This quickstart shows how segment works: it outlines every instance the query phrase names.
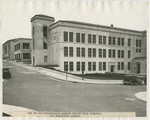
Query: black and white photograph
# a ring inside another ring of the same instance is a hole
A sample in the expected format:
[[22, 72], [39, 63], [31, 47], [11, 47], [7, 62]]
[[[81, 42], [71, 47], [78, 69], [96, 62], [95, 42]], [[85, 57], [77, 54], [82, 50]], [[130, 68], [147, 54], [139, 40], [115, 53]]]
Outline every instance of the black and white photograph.
[[149, 1], [62, 1], [27, 1], [15, 0], [17, 1], [1, 0], [1, 7], [1, 79], [1, 112], [2, 118], [17, 118], [22, 117], [22, 119], [35, 117], [42, 118], [90, 118], [103, 118], [108, 117], [137, 119], [135, 118], [149, 118], [148, 114], [149, 110], [148, 100], [149, 94], [148, 60], [149, 21]]

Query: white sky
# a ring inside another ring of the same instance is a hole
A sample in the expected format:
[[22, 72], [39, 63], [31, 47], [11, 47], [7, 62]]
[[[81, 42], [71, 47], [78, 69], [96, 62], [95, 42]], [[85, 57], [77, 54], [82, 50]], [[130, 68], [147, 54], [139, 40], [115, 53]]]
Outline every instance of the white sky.
[[2, 1], [2, 43], [10, 39], [18, 38], [20, 37], [31, 38], [31, 26], [30, 19], [36, 14], [43, 14], [54, 17], [55, 17], [56, 22], [58, 20], [70, 20], [79, 21], [97, 24], [110, 26], [112, 24], [116, 27], [125, 28], [129, 29], [140, 30], [140, 31], [148, 29], [149, 23], [149, 3], [145, 1], [122, 1], [118, 2], [114, 1], [110, 2], [94, 1], [96, 2], [88, 1], [55, 1]]

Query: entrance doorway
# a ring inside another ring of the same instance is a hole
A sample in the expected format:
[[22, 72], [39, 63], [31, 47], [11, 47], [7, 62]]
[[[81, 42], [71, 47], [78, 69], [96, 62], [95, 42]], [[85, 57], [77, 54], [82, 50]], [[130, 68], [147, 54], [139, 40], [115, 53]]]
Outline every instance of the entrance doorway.
[[137, 72], [139, 75], [140, 71], [140, 64], [141, 63], [137, 62]]
[[114, 72], [114, 65], [111, 65], [110, 68], [110, 72]]

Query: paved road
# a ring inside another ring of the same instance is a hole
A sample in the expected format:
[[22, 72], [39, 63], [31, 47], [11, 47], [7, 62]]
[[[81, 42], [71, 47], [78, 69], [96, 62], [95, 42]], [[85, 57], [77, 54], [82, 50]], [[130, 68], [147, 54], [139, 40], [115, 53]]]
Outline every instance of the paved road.
[[75, 83], [60, 81], [56, 79], [42, 75], [33, 71], [14, 65], [10, 63], [5, 62], [4, 64], [10, 66], [11, 74], [12, 72], [12, 77], [10, 80], [6, 80], [3, 86], [3, 103], [27, 108], [39, 111], [63, 112], [136, 112], [137, 117], [138, 116], [145, 116], [146, 114], [146, 103], [145, 103], [134, 98], [134, 94], [138, 92], [144, 91], [146, 90], [146, 86], [139, 86], [117, 85], [107, 85], [93, 84]]

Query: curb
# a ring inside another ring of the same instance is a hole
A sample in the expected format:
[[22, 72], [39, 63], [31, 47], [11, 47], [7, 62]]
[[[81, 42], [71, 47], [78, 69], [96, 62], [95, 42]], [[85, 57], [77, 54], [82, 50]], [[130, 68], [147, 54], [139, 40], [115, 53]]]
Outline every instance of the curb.
[[[134, 94], [134, 97], [139, 100], [146, 103], [146, 104], [147, 100], [143, 99], [144, 96], [143, 95], [146, 94], [147, 95], [147, 92], [138, 92], [138, 93]], [[145, 96], [146, 97], [146, 96]]]

